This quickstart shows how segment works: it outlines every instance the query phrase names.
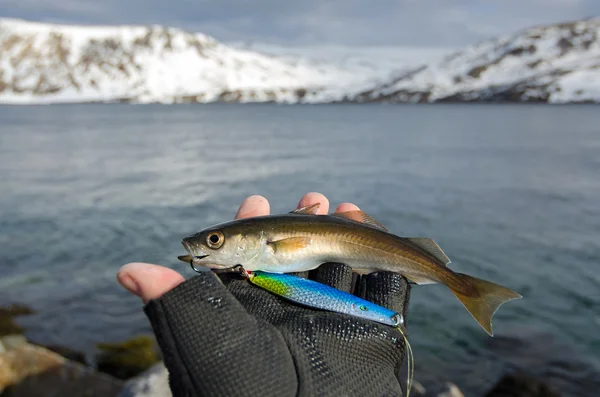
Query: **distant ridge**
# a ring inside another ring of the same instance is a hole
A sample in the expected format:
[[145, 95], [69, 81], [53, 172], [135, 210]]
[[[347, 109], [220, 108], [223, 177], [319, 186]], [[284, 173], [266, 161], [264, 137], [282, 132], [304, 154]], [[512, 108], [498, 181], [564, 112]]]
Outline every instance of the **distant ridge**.
[[361, 101], [406, 102], [536, 102], [569, 103], [600, 102], [600, 18], [590, 18], [585, 20], [533, 27], [510, 35], [488, 40], [449, 55], [437, 62], [417, 68], [379, 86], [366, 90], [353, 98]]
[[434, 103], [439, 102], [503, 102], [600, 103], [600, 17], [585, 20], [535, 27], [486, 41], [428, 62], [416, 61], [398, 65], [398, 70], [390, 77], [390, 64], [378, 71], [376, 62], [371, 69], [345, 67], [342, 62], [316, 61], [292, 55], [281, 56], [223, 44], [209, 36], [161, 26], [91, 26], [50, 24], [0, 18], [0, 103], [20, 104], [82, 102], [176, 103], [239, 102], [319, 103], [340, 102]]

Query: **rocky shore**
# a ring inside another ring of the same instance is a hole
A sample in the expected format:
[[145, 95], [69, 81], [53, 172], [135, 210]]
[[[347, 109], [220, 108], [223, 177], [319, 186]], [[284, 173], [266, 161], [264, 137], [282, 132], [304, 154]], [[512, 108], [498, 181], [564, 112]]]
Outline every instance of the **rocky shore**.
[[[93, 363], [88, 363], [84, 355], [66, 347], [54, 346], [41, 346], [27, 340], [23, 334], [24, 330], [12, 321], [15, 316], [31, 314], [31, 309], [20, 306], [0, 307], [0, 397], [48, 396], [125, 397], [169, 397], [171, 394], [168, 383], [168, 372], [161, 360], [160, 353], [153, 337], [148, 335], [137, 336], [121, 343], [103, 343], [96, 345], [99, 351]], [[490, 389], [483, 397], [561, 397], [543, 383], [524, 374], [507, 374], [494, 385]], [[424, 397], [466, 397], [454, 383], [446, 383], [426, 388], [416, 380], [413, 385], [410, 395]]]

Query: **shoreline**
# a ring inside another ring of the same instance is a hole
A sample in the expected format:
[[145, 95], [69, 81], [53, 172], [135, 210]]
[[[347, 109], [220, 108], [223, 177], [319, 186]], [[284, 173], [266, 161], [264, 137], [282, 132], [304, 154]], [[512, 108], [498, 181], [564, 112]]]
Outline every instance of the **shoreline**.
[[[169, 396], [168, 373], [162, 361], [161, 354], [153, 335], [138, 335], [121, 342], [96, 344], [98, 352], [90, 363], [83, 354], [66, 346], [56, 345], [44, 345], [28, 340], [23, 334], [27, 331], [13, 322], [13, 318], [33, 314], [34, 311], [24, 306], [15, 304], [0, 308], [0, 394], [4, 397], [17, 397], [29, 395], [57, 394], [69, 393], [73, 395], [129, 397], [154, 395]], [[519, 396], [526, 397], [559, 397], [560, 395], [544, 382], [530, 375], [516, 371], [503, 373], [495, 383], [489, 385], [485, 397]], [[425, 397], [465, 397], [460, 388], [450, 380], [441, 380], [433, 384], [422, 385], [416, 376], [410, 395]], [[70, 382], [64, 382], [65, 376], [69, 378]]]
[[556, 102], [540, 100], [509, 100], [503, 99], [471, 100], [441, 99], [429, 102], [427, 101], [399, 101], [375, 100], [367, 101], [343, 100], [316, 102], [305, 102], [301, 101], [291, 102], [270, 100], [264, 101], [237, 101], [219, 100], [206, 102], [195, 100], [151, 101], [138, 102], [135, 98], [123, 98], [111, 100], [92, 100], [88, 101], [84, 100], [80, 101], [75, 100], [63, 101], [30, 101], [26, 102], [12, 101], [4, 101], [0, 100], [0, 106], [20, 106], [24, 107], [33, 106], [87, 105], [135, 105], [139, 106], [148, 105], [162, 105], [166, 106], [185, 105], [270, 105], [297, 106], [365, 105], [394, 105], [398, 106], [407, 105], [536, 105], [563, 106], [600, 105], [600, 100], [596, 101], [590, 100]]

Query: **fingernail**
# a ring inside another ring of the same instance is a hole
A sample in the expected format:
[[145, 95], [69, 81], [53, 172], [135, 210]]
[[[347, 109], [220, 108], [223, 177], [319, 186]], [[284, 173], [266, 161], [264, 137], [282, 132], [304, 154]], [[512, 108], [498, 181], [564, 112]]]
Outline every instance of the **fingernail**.
[[141, 292], [139, 284], [128, 274], [122, 274], [124, 275], [119, 275], [119, 280], [124, 287], [131, 292], [139, 296]]

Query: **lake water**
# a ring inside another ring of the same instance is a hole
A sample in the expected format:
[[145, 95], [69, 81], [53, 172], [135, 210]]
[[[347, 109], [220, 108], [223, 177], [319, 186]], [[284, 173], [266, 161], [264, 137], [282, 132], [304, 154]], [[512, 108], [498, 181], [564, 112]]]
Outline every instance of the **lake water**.
[[151, 331], [139, 300], [122, 289], [114, 278], [120, 266], [130, 261], [145, 261], [176, 268], [186, 277], [194, 276], [190, 267], [175, 258], [184, 253], [179, 239], [208, 225], [231, 219], [244, 196], [261, 193], [270, 200], [273, 212], [290, 212], [304, 193], [318, 190], [329, 198], [333, 208], [342, 201], [352, 201], [395, 233], [404, 236], [426, 236], [435, 239], [452, 260], [452, 269], [500, 283], [521, 293], [524, 299], [507, 303], [494, 316], [495, 338], [488, 337], [453, 295], [441, 284], [413, 287], [408, 322], [416, 360], [416, 380], [451, 380], [470, 395], [479, 395], [506, 370], [522, 369], [547, 380], [565, 395], [585, 396], [600, 387], [600, 110], [597, 106], [413, 105], [407, 106], [361, 105], [285, 106], [277, 105], [215, 105], [195, 106], [68, 105], [45, 107], [0, 107], [0, 305], [18, 301], [39, 310], [38, 314], [18, 319], [34, 342], [65, 344], [93, 355], [95, 342], [120, 340]]

